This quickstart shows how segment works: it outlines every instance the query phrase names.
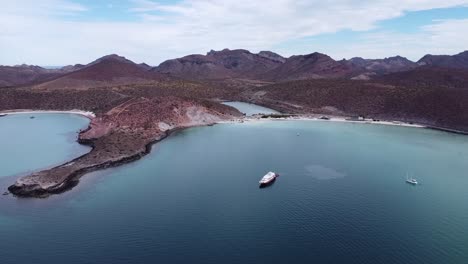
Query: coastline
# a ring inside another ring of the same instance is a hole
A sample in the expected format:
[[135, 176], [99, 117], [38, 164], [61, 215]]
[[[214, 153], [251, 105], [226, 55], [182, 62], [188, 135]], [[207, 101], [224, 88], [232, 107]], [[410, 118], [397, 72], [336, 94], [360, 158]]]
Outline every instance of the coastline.
[[349, 120], [345, 117], [332, 117], [331, 116], [329, 120], [324, 120], [317, 117], [301, 117], [297, 118], [289, 118], [289, 120], [296, 120], [309, 121], [330, 122], [342, 122], [353, 123], [364, 124], [379, 125], [398, 126], [407, 127], [422, 128], [426, 128], [426, 126], [419, 124], [412, 124], [404, 122], [398, 121], [383, 121], [365, 120], [359, 121], [361, 120]]
[[230, 121], [223, 121], [217, 122], [226, 124], [229, 123], [258, 122], [273, 121], [304, 121], [327, 122], [341, 122], [362, 124], [377, 125], [396, 126], [414, 128], [420, 128], [438, 131], [453, 134], [464, 135], [468, 135], [468, 131], [459, 130], [448, 128], [430, 125], [421, 124], [417, 123], [409, 123], [401, 121], [393, 121], [385, 120], [381, 121], [367, 120], [350, 120], [346, 117], [342, 116], [341, 117], [335, 116], [331, 117], [327, 120], [321, 119], [319, 117], [304, 115], [295, 115], [297, 116], [280, 117], [270, 118], [272, 117], [265, 118], [252, 116]]
[[77, 109], [69, 110], [42, 110], [22, 109], [16, 109], [12, 110], [8, 110], [0, 111], [0, 114], [10, 115], [25, 114], [71, 114], [83, 116], [89, 119], [92, 119], [96, 117], [95, 113], [90, 111], [86, 111]]
[[[248, 122], [254, 122], [270, 120], [273, 121], [285, 120], [294, 121], [294, 120], [301, 121], [309, 121], [332, 122], [343, 122], [365, 124], [383, 125], [398, 126], [420, 128], [425, 128], [447, 132], [467, 135], [468, 133], [463, 131], [453, 129], [427, 125], [397, 121], [383, 120], [385, 121], [376, 121], [368, 119], [362, 120], [348, 120], [349, 117], [341, 116], [329, 116], [328, 120], [321, 119], [319, 114], [315, 116], [307, 115], [300, 115], [284, 117], [266, 118], [262, 118], [263, 114], [259, 114], [262, 116], [246, 116], [242, 119], [238, 119], [225, 121], [220, 121], [213, 124]], [[20, 109], [0, 111], [0, 114], [12, 115], [19, 114], [73, 114], [83, 116], [92, 119], [96, 117], [94, 112], [75, 109], [73, 110], [42, 110]], [[268, 114], [264, 116], [270, 116]]]
[[238, 119], [230, 121], [221, 121], [217, 123], [235, 123], [252, 122], [275, 121], [307, 121], [330, 122], [342, 122], [363, 124], [376, 125], [400, 126], [404, 127], [423, 128], [428, 128], [435, 129], [448, 132], [457, 130], [451, 130], [449, 129], [445, 130], [442, 128], [432, 127], [420, 124], [412, 124], [404, 122], [398, 121], [382, 121], [364, 120], [360, 121], [354, 120], [348, 120], [347, 117], [342, 117], [334, 116], [327, 120], [321, 119], [319, 117], [304, 115], [296, 115], [298, 116], [293, 116], [273, 118], [270, 117], [264, 118], [260, 116], [255, 116], [245, 117], [242, 119]]
[[[210, 126], [218, 124], [228, 124], [250, 122], [292, 121], [310, 121], [333, 122], [344, 122], [365, 124], [378, 125], [396, 126], [434, 129], [453, 133], [457, 133], [457, 131], [411, 123], [407, 123], [399, 121], [377, 120], [351, 120], [347, 117], [341, 116], [327, 116], [327, 120], [318, 115], [286, 115], [283, 117], [276, 115], [256, 115], [252, 116], [247, 116], [225, 120], [220, 120], [213, 122], [178, 126], [161, 132], [159, 136], [145, 143], [143, 150], [122, 156], [118, 159], [104, 161], [90, 164], [69, 172], [61, 181], [54, 184], [48, 184], [40, 181], [36, 182], [23, 181], [20, 177], [16, 182], [8, 188], [9, 192], [19, 197], [33, 197], [44, 198], [50, 195], [64, 192], [76, 186], [79, 182], [80, 177], [90, 172], [98, 170], [117, 166], [135, 161], [143, 157], [151, 152], [153, 145], [161, 141], [175, 132], [189, 128], [199, 126]], [[88, 153], [50, 169], [50, 170], [59, 169], [72, 165], [97, 148], [93, 139], [77, 137], [77, 139], [79, 144], [90, 146], [93, 150]], [[61, 111], [31, 111], [27, 110], [21, 111], [16, 110], [8, 112], [14, 114], [37, 113], [61, 113], [81, 115], [91, 119], [94, 118], [94, 113], [79, 110]], [[80, 135], [91, 129], [91, 125], [85, 130], [81, 131]], [[459, 135], [464, 132], [458, 131]]]

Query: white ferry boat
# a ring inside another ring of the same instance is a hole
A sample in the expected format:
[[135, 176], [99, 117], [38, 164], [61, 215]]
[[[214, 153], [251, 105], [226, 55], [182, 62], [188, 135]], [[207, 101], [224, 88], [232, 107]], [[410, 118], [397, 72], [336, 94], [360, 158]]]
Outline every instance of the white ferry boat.
[[269, 171], [266, 175], [265, 174], [259, 182], [260, 186], [260, 188], [265, 187], [273, 183], [279, 175], [279, 174]]

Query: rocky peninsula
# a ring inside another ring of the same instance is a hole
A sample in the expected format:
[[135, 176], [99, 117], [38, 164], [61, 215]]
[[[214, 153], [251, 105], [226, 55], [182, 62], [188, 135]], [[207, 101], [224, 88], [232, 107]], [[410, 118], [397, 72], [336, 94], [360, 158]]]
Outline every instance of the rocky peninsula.
[[204, 100], [184, 99], [176, 97], [152, 98], [139, 97], [141, 98], [132, 98], [91, 119], [89, 127], [79, 133], [78, 142], [93, 147], [90, 152], [69, 162], [50, 169], [33, 173], [20, 178], [7, 189], [14, 195], [24, 197], [46, 197], [52, 194], [60, 193], [75, 186], [81, 176], [88, 172], [109, 167], [115, 166], [139, 159], [150, 152], [152, 144], [168, 136], [171, 131], [194, 126], [209, 125], [224, 120], [228, 120], [241, 116], [239, 112], [227, 106]]

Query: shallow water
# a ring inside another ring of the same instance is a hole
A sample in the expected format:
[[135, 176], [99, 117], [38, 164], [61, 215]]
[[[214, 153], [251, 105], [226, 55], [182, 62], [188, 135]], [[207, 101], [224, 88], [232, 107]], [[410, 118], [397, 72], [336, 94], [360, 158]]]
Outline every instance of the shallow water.
[[[139, 161], [120, 167], [92, 173], [84, 177], [80, 185], [67, 193], [47, 199], [16, 199], [10, 196], [0, 197], [0, 249], [1, 263], [261, 263], [465, 263], [468, 258], [468, 162], [468, 137], [423, 129], [374, 125], [310, 121], [267, 121], [194, 128], [180, 132], [155, 145], [151, 154]], [[269, 169], [282, 174], [270, 188], [258, 189], [258, 181]], [[411, 173], [422, 183], [416, 187], [405, 183], [405, 172]], [[8, 154], [0, 150], [1, 157]]]
[[275, 114], [279, 113], [278, 111], [268, 108], [253, 104], [242, 102], [232, 101], [234, 102], [224, 102], [223, 104], [231, 106], [237, 109], [242, 113], [243, 113], [248, 116], [251, 116], [255, 114]]
[[45, 168], [53, 165], [57, 165], [89, 152], [90, 148], [76, 143], [77, 133], [79, 130], [87, 127], [89, 123], [89, 119], [81, 116], [69, 114], [11, 114], [4, 117], [0, 117], [0, 143], [1, 148], [0, 152], [1, 162], [0, 177], [25, 174], [34, 170]]

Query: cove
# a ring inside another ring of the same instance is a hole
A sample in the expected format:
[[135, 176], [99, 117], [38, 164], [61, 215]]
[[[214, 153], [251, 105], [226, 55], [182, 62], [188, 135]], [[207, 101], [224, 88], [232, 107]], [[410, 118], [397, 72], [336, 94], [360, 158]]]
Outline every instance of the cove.
[[89, 119], [82, 116], [71, 114], [63, 114], [31, 113], [29, 114], [11, 114], [0, 118], [0, 129], [1, 161], [0, 177], [15, 176], [22, 175], [34, 171], [60, 164], [82, 155], [90, 151], [90, 147], [81, 145], [76, 142], [77, 134], [80, 129], [85, 129], [89, 123]]

